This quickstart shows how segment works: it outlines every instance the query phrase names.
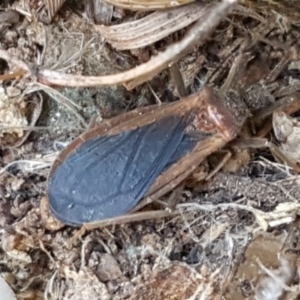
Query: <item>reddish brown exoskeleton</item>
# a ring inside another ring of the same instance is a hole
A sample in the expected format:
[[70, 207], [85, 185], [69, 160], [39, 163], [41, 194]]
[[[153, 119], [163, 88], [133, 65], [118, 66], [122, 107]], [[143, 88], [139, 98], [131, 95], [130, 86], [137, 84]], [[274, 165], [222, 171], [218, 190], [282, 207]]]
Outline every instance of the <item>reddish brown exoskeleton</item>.
[[[49, 205], [54, 216], [65, 224], [79, 226], [84, 224], [91, 225], [110, 222], [123, 215], [135, 217], [130, 213], [164, 195], [173, 189], [195, 170], [200, 163], [210, 154], [225, 145], [237, 135], [243, 123], [237, 122], [234, 115], [221, 99], [208, 88], [204, 88], [196, 94], [172, 103], [143, 107], [105, 121], [100, 125], [85, 132], [68, 145], [60, 154], [54, 162], [49, 174], [49, 188], [48, 193]], [[192, 136], [194, 132], [205, 132], [205, 137], [200, 140]]]

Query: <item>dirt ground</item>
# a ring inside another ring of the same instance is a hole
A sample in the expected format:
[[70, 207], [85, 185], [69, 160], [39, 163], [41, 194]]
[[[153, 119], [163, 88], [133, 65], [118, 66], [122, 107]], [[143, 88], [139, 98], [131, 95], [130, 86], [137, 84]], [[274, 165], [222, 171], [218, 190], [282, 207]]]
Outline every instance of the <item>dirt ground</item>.
[[[14, 291], [18, 299], [267, 299], [300, 299], [299, 237], [300, 179], [298, 174], [300, 159], [300, 123], [297, 119], [300, 107], [300, 10], [295, 1], [244, 1], [241, 6], [222, 21], [206, 41], [195, 46], [179, 60], [178, 64], [188, 95], [196, 92], [205, 84], [229, 99], [233, 94], [245, 103], [249, 112], [249, 120], [237, 139], [207, 158], [185, 182], [182, 190], [176, 194], [176, 214], [171, 212], [168, 217], [106, 227], [86, 232], [76, 240], [72, 239], [79, 229], [68, 226], [55, 230], [46, 229], [45, 220], [41, 216], [40, 201], [47, 193], [47, 178], [51, 164], [60, 151], [71, 141], [86, 129], [93, 115], [97, 115], [97, 123], [138, 107], [178, 100], [181, 90], [171, 79], [170, 72], [166, 69], [131, 90], [122, 85], [77, 88], [43, 84], [31, 76], [23, 76], [21, 65], [13, 65], [0, 54], [0, 225], [1, 229], [0, 270], [2, 276]], [[39, 16], [41, 1], [17, 1], [0, 1], [0, 49], [33, 67], [55, 70], [68, 74], [100, 75], [115, 74], [147, 62], [151, 56], [166, 50], [171, 43], [180, 41], [188, 29], [182, 28], [157, 41], [140, 49], [118, 50], [102, 37], [82, 2], [68, 0], [48, 24], [41, 22]], [[147, 16], [149, 12], [136, 12], [110, 7], [114, 13], [105, 22], [109, 25], [127, 22]], [[293, 117], [287, 118], [289, 134], [282, 139], [275, 133], [284, 126], [272, 120], [272, 113], [280, 107]], [[277, 148], [260, 147], [250, 137], [264, 138]], [[231, 156], [214, 176], [207, 177], [229, 152]], [[244, 145], [237, 143], [240, 137], [244, 137]], [[154, 204], [144, 210], [158, 209]], [[169, 200], [170, 193], [160, 200]]]

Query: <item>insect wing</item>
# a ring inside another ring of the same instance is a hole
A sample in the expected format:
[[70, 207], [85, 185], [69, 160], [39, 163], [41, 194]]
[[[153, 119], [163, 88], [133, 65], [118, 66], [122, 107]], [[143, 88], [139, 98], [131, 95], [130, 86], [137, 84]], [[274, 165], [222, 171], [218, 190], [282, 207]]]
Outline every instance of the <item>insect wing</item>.
[[177, 116], [172, 116], [142, 127], [116, 135], [100, 137], [88, 140], [76, 149], [56, 170], [49, 183], [49, 205], [56, 218], [69, 225], [79, 225], [124, 214], [133, 208], [141, 199], [156, 179], [163, 171], [172, 159], [182, 156], [177, 151], [187, 151], [186, 143], [179, 147], [183, 140], [186, 123], [185, 119]]

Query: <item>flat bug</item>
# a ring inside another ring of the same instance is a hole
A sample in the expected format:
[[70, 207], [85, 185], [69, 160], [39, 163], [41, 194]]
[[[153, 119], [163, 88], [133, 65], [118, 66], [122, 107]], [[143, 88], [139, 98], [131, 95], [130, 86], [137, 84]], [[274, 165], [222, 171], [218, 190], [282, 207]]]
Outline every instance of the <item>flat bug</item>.
[[[235, 137], [242, 124], [237, 124], [231, 112], [220, 99], [208, 88], [204, 88], [195, 94], [175, 102], [159, 105], [155, 105], [137, 109], [103, 122], [100, 126], [88, 130], [73, 141], [62, 151], [54, 162], [50, 171], [48, 181], [48, 196], [50, 209], [55, 217], [65, 224], [76, 226], [122, 215], [132, 211], [147, 199], [154, 200], [170, 191], [185, 179], [208, 155], [224, 145]], [[194, 132], [203, 131], [208, 135], [201, 141]]]

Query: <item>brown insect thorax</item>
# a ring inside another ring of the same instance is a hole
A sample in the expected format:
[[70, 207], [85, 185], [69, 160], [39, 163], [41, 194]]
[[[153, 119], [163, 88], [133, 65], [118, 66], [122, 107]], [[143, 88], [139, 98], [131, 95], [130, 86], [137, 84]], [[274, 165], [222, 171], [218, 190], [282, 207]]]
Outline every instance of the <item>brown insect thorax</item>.
[[222, 134], [225, 140], [230, 140], [234, 138], [239, 130], [241, 125], [236, 118], [234, 113], [231, 108], [227, 105], [217, 96], [211, 98], [208, 104], [204, 107], [199, 110], [196, 115], [193, 121], [193, 125], [196, 130], [202, 131], [213, 134], [218, 132]]

